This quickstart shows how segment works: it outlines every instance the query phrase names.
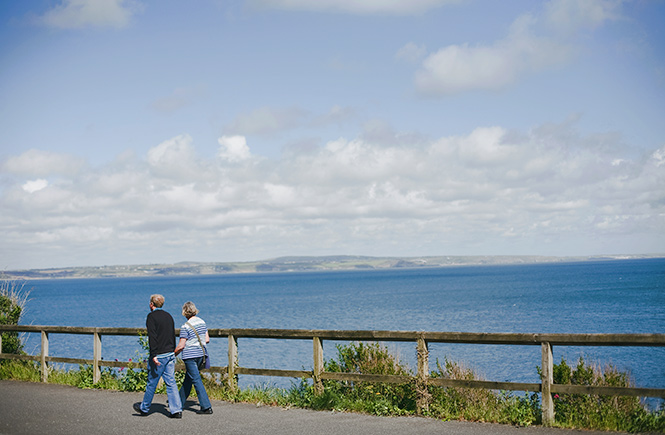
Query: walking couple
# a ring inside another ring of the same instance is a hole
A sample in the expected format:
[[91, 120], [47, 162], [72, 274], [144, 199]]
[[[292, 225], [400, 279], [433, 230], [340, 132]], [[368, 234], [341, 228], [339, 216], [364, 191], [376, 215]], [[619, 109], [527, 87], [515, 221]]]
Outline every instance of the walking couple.
[[[180, 329], [179, 341], [176, 347], [174, 320], [171, 315], [163, 309], [164, 299], [163, 295], [155, 294], [150, 297], [150, 312], [147, 317], [146, 322], [149, 343], [148, 378], [146, 389], [142, 402], [133, 404], [134, 410], [141, 416], [148, 415], [159, 379], [163, 379], [166, 386], [169, 409], [171, 418], [182, 418], [182, 408], [193, 386], [197, 394], [201, 409], [195, 413], [200, 414], [213, 414], [211, 404], [201, 378], [199, 367], [206, 352], [204, 342], [208, 344], [209, 338], [206, 323], [200, 318], [195, 315], [199, 312], [194, 303], [187, 301], [182, 308], [182, 315], [188, 320]], [[186, 368], [186, 373], [184, 381], [178, 392], [175, 377], [175, 363], [176, 355], [180, 354]]]

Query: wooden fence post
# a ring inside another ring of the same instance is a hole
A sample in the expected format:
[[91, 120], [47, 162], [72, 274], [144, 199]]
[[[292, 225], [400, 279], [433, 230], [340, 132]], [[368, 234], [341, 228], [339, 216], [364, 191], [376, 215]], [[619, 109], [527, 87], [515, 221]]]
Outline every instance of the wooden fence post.
[[237, 338], [232, 335], [228, 335], [228, 377], [227, 382], [228, 386], [231, 391], [236, 391], [237, 387], [237, 376], [235, 372], [236, 367], [238, 367], [238, 347]]
[[543, 342], [541, 345], [542, 357], [541, 384], [542, 388], [541, 392], [542, 410], [542, 422], [543, 426], [549, 426], [553, 425], [555, 419], [554, 412], [554, 405], [551, 390], [551, 386], [553, 383], [553, 364], [552, 347], [549, 342]]
[[416, 383], [417, 405], [417, 413], [420, 414], [429, 410], [429, 406], [431, 397], [428, 390], [429, 368], [429, 354], [427, 341], [423, 338], [417, 338], [417, 376]]
[[102, 347], [101, 336], [97, 331], [93, 335], [93, 383], [98, 383], [101, 379], [101, 373], [100, 364], [102, 352]]
[[324, 370], [323, 348], [322, 341], [319, 337], [313, 337], [313, 379], [315, 394], [319, 395], [323, 393], [324, 389], [322, 381], [321, 376]]
[[42, 330], [41, 333], [41, 349], [40, 353], [41, 373], [42, 382], [48, 382], [48, 368], [46, 358], [49, 352], [49, 348], [48, 333]]

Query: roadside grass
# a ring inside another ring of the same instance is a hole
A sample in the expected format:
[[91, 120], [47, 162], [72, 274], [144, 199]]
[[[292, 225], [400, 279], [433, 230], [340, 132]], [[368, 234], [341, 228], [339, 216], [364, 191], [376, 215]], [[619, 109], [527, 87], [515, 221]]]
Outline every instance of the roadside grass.
[[[209, 397], [216, 400], [252, 403], [260, 405], [354, 412], [383, 416], [417, 415], [417, 382], [402, 384], [375, 383], [325, 380], [323, 394], [317, 394], [311, 379], [299, 379], [289, 389], [267, 385], [231, 390], [219, 374], [205, 373], [203, 378]], [[444, 420], [462, 420], [527, 426], [541, 423], [541, 406], [538, 394], [516, 394], [511, 392], [464, 388], [438, 387], [429, 385], [426, 392], [430, 401], [423, 416]], [[659, 410], [650, 411], [638, 397], [554, 395], [556, 427], [631, 432], [665, 432], [665, 410], [662, 403]], [[414, 376], [413, 372], [385, 347], [377, 343], [352, 343], [337, 346], [337, 357], [324, 362], [325, 371], [330, 372]], [[110, 389], [121, 391], [144, 391], [148, 374], [136, 365], [120, 369], [103, 368], [100, 382], [93, 383], [92, 367], [88, 365], [79, 366], [78, 370], [67, 370], [51, 367], [48, 382], [86, 388]], [[580, 358], [575, 366], [571, 366], [564, 360], [554, 366], [554, 382], [560, 384], [607, 386], [632, 386], [632, 382], [627, 374], [611, 366], [604, 368]], [[3, 360], [0, 364], [0, 378], [40, 382], [39, 363], [29, 361]], [[475, 380], [479, 379], [473, 370], [460, 363], [446, 360], [436, 362], [436, 368], [429, 376], [436, 378]], [[182, 382], [185, 372], [181, 370], [175, 374], [179, 386]], [[165, 393], [163, 385], [157, 393]], [[136, 361], [143, 361], [138, 355]], [[145, 349], [146, 343], [140, 340]]]

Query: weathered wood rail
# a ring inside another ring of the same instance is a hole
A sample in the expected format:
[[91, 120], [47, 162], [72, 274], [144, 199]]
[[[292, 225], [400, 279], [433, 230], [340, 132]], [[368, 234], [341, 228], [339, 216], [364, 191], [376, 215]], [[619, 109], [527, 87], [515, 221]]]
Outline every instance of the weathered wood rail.
[[[322, 381], [326, 379], [357, 382], [409, 383], [447, 387], [540, 392], [542, 400], [543, 425], [551, 425], [554, 421], [554, 405], [552, 397], [554, 393], [650, 397], [665, 398], [665, 388], [605, 387], [554, 384], [553, 379], [552, 346], [632, 346], [665, 347], [665, 334], [556, 334], [390, 331], [259, 329], [209, 329], [210, 338], [226, 337], [228, 341], [228, 366], [213, 366], [207, 371], [222, 374], [231, 389], [237, 388], [237, 375], [250, 375], [303, 378], [312, 378], [317, 391], [321, 392], [323, 388]], [[528, 345], [539, 346], [541, 350], [542, 371], [540, 383], [526, 383], [430, 378], [428, 343], [453, 343], [507, 345]], [[107, 328], [85, 327], [0, 325], [0, 330], [41, 334], [41, 355], [19, 355], [2, 353], [2, 343], [0, 339], [0, 359], [13, 359], [39, 361], [41, 365], [43, 382], [48, 382], [48, 363], [92, 364], [94, 381], [99, 381], [102, 367], [146, 366], [126, 361], [111, 361], [102, 359], [102, 336], [146, 336], [146, 328]], [[323, 340], [370, 342], [415, 342], [417, 352], [417, 374], [413, 376], [382, 375], [324, 372]], [[313, 367], [312, 371], [250, 368], [239, 366], [238, 338], [298, 340], [311, 340], [313, 344]], [[87, 359], [49, 356], [49, 334], [84, 334], [93, 336], [93, 359]], [[427, 407], [426, 401], [418, 401], [421, 409]]]

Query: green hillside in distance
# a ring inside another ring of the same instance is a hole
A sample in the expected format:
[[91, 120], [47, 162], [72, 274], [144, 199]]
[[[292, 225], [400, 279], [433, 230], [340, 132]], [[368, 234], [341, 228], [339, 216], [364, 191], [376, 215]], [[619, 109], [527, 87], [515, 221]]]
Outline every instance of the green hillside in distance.
[[357, 270], [377, 270], [397, 268], [424, 268], [454, 266], [528, 264], [545, 263], [653, 258], [663, 258], [665, 254], [625, 255], [564, 257], [546, 256], [433, 256], [411, 257], [378, 257], [345, 255], [327, 256], [289, 256], [259, 261], [243, 262], [181, 262], [173, 264], [124, 265], [17, 270], [0, 272], [0, 279], [41, 279], [64, 278], [98, 278], [193, 275], [211, 275], [239, 273], [291, 272]]

